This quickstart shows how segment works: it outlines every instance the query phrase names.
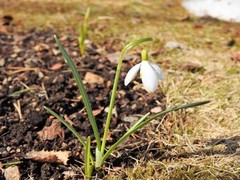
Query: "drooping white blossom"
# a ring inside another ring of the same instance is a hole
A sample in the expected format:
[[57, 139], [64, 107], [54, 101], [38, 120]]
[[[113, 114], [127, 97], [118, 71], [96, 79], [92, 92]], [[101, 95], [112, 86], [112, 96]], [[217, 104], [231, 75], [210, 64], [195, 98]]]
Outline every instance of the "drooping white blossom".
[[124, 84], [126, 86], [135, 78], [139, 71], [140, 69], [140, 76], [145, 89], [149, 92], [154, 92], [157, 88], [158, 84], [158, 80], [164, 80], [164, 75], [161, 69], [157, 64], [150, 62], [147, 60], [141, 60], [143, 61], [139, 63], [130, 69], [125, 78]]

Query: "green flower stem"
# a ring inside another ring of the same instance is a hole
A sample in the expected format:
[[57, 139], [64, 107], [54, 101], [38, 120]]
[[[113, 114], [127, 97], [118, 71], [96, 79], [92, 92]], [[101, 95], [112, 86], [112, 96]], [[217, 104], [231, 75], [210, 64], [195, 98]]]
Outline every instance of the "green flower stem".
[[94, 163], [90, 161], [91, 159], [91, 141], [90, 136], [88, 136], [86, 145], [85, 154], [85, 159], [84, 163], [85, 169], [85, 173], [86, 179], [90, 179], [92, 174], [93, 166]]
[[105, 147], [106, 145], [106, 141], [109, 130], [109, 128], [112, 116], [112, 111], [114, 107], [116, 94], [117, 88], [119, 81], [120, 74], [121, 70], [122, 62], [124, 58], [124, 55], [131, 49], [137, 45], [144, 42], [151, 41], [154, 39], [150, 38], [144, 38], [142, 39], [136, 40], [132, 42], [131, 42], [125, 46], [120, 55], [117, 68], [115, 77], [113, 86], [112, 93], [110, 101], [109, 110], [107, 117], [106, 123], [105, 127], [104, 132], [101, 149], [101, 153], [104, 154]]
[[142, 60], [148, 61], [148, 51], [144, 49], [143, 51], [142, 49], [141, 56]]

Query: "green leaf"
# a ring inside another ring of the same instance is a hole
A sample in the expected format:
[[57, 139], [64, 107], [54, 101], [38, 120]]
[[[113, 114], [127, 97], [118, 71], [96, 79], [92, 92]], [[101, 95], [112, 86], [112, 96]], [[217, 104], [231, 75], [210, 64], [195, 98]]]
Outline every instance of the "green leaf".
[[69, 123], [56, 113], [52, 110], [49, 108], [45, 106], [44, 105], [44, 109], [45, 109], [56, 118], [68, 128], [77, 138], [84, 147], [85, 148], [86, 148], [86, 144], [82, 137], [81, 136]]
[[209, 101], [204, 101], [192, 103], [190, 103], [182, 105], [175, 106], [171, 108], [158, 113], [145, 121], [140, 124], [136, 127], [138, 129], [142, 127], [150, 122], [155, 119], [161, 116], [163, 116], [170, 112], [175, 111], [182, 109], [184, 109], [194, 107], [203, 105], [208, 103], [211, 101], [207, 100]]
[[94, 134], [97, 143], [97, 147], [100, 149], [101, 148], [101, 144], [100, 137], [98, 129], [95, 118], [93, 114], [91, 105], [88, 97], [83, 84], [82, 81], [82, 80], [73, 62], [69, 55], [63, 47], [59, 41], [57, 37], [58, 36], [54, 36], [55, 39], [57, 44], [69, 67], [70, 68], [76, 82], [78, 86], [78, 88], [82, 96], [83, 102], [87, 112]]
[[83, 55], [85, 54], [85, 44], [84, 43], [86, 36], [84, 29], [84, 28], [82, 25], [80, 28], [80, 35], [78, 39], [80, 51], [82, 56]]
[[[78, 132], [65, 120], [55, 112], [49, 108], [45, 106], [44, 105], [44, 109], [45, 109], [56, 118], [68, 128], [75, 136], [84, 147], [86, 150], [86, 144], [84, 140]], [[94, 158], [93, 157], [91, 153], [90, 158], [93, 164], [94, 161]]]
[[90, 136], [88, 136], [85, 150], [85, 160], [84, 164], [85, 168], [85, 173], [86, 179], [90, 179], [92, 174], [93, 167], [91, 163], [91, 150], [90, 152], [91, 148], [91, 141]]
[[83, 31], [84, 29], [85, 38], [87, 36], [88, 32], [88, 24], [90, 13], [90, 7], [88, 7], [84, 17], [84, 26], [83, 24], [84, 28]]
[[163, 111], [158, 113], [155, 115], [147, 119], [150, 113], [145, 114], [142, 118], [137, 121], [116, 143], [114, 143], [104, 155], [102, 160], [102, 164], [109, 156], [117, 147], [120, 143], [121, 143], [128, 137], [142, 127], [149, 123], [153, 120], [161, 116], [163, 116], [170, 112], [180, 110], [178, 109], [183, 109], [198, 106], [203, 105], [208, 103], [211, 101], [201, 101], [203, 102], [190, 103], [183, 105], [179, 105]]

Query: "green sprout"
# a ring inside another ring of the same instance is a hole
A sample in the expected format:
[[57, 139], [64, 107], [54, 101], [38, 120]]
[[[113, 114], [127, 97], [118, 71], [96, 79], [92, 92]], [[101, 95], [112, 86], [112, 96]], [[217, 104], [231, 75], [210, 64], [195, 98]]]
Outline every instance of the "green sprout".
[[81, 54], [82, 55], [84, 56], [85, 54], [85, 49], [86, 49], [85, 45], [85, 41], [87, 37], [88, 33], [88, 21], [90, 13], [90, 8], [87, 8], [87, 10], [85, 14], [84, 19], [83, 25], [80, 26], [80, 30], [78, 39], [79, 47]]
[[[63, 47], [56, 36], [54, 36], [57, 44], [69, 67], [73, 75], [78, 87], [79, 91], [82, 96], [83, 102], [87, 112], [93, 132], [96, 143], [96, 147], [91, 147], [91, 141], [90, 137], [83, 137], [63, 118], [48, 107], [44, 107], [46, 110], [60, 121], [72, 132], [83, 146], [85, 151], [84, 163], [85, 175], [85, 179], [90, 179], [92, 175], [93, 170], [103, 166], [105, 161], [122, 142], [128, 137], [139, 129], [146, 125], [155, 119], [163, 116], [170, 112], [192, 107], [203, 105], [211, 101], [205, 101], [180, 105], [164, 110], [150, 117], [150, 113], [147, 113], [140, 118], [123, 136], [119, 138], [119, 140], [109, 147], [106, 147], [107, 137], [112, 117], [112, 112], [114, 107], [116, 94], [120, 76], [122, 63], [124, 58], [125, 54], [134, 47], [144, 42], [148, 42], [154, 40], [151, 38], [145, 38], [136, 40], [129, 43], [125, 46], [121, 52], [119, 59], [115, 77], [113, 87], [111, 94], [109, 109], [107, 117], [103, 136], [101, 141], [100, 135], [92, 109], [91, 104], [87, 95], [81, 78], [72, 60], [69, 55]], [[153, 76], [158, 76], [162, 75], [159, 70], [152, 62], [145, 67], [152, 68]], [[144, 63], [147, 59], [147, 51], [144, 50], [142, 53]], [[131, 76], [130, 80], [136, 76], [137, 68]], [[93, 155], [91, 150], [95, 149], [95, 158]]]

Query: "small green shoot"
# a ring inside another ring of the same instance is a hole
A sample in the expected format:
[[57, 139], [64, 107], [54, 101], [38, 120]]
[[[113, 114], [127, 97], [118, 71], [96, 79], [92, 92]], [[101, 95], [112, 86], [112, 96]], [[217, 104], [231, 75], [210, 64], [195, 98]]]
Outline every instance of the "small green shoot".
[[85, 151], [86, 149], [85, 156], [85, 161], [84, 159], [85, 165], [84, 163], [85, 167], [85, 175], [86, 179], [90, 179], [92, 174], [92, 171], [94, 166], [94, 162], [91, 161], [91, 156], [92, 158], [91, 151], [91, 141], [90, 136], [88, 136]]
[[82, 55], [84, 56], [85, 54], [85, 49], [86, 49], [85, 45], [85, 41], [87, 37], [88, 33], [88, 23], [90, 12], [90, 8], [87, 8], [87, 10], [85, 14], [84, 19], [83, 25], [80, 26], [79, 35], [78, 39], [79, 47], [81, 54]]

